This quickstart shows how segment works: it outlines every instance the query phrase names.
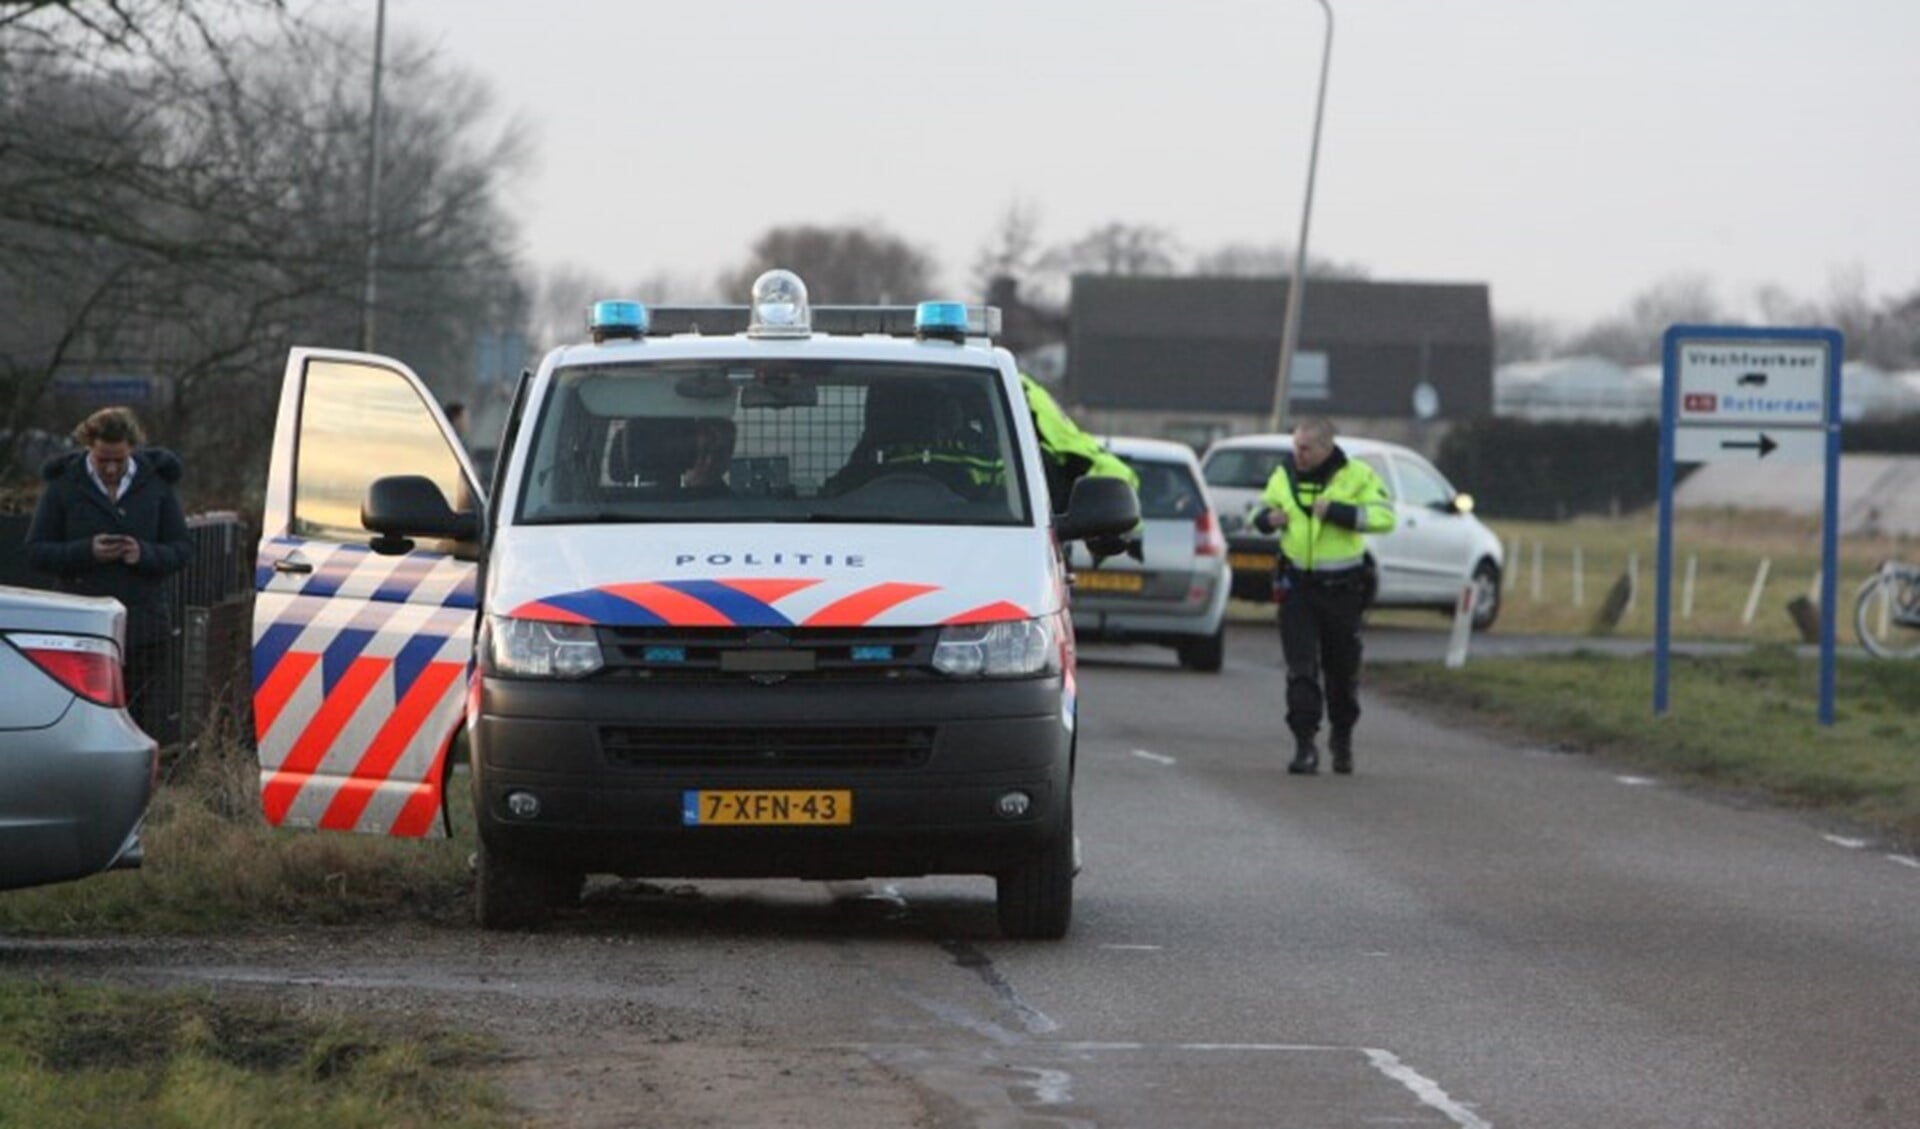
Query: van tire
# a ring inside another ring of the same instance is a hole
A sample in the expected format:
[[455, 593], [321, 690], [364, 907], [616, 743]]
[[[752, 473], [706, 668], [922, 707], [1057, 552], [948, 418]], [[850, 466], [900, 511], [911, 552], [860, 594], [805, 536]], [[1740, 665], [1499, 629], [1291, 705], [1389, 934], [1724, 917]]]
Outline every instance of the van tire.
[[533, 929], [545, 923], [561, 886], [556, 876], [544, 869], [507, 856], [489, 847], [483, 836], [478, 843], [476, 862], [475, 910], [477, 923], [483, 930], [496, 931]]
[[1186, 668], [1197, 671], [1211, 673], [1220, 671], [1223, 665], [1225, 628], [1224, 621], [1213, 635], [1180, 643], [1176, 646], [1179, 663]]
[[998, 920], [1002, 934], [1010, 940], [1059, 940], [1067, 934], [1071, 923], [1074, 877], [1076, 869], [1071, 794], [1062, 821], [1050, 836], [1026, 861], [996, 876]]

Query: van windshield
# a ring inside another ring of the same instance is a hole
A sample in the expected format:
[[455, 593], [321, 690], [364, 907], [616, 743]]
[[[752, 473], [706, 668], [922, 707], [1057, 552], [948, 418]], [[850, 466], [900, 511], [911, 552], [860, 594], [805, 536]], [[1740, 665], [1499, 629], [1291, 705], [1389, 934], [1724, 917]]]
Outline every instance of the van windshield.
[[574, 366], [557, 371], [537, 418], [530, 462], [523, 477], [518, 520], [524, 523], [794, 521], [1018, 526], [1029, 521], [1009, 408], [995, 369], [841, 361], [700, 361]]

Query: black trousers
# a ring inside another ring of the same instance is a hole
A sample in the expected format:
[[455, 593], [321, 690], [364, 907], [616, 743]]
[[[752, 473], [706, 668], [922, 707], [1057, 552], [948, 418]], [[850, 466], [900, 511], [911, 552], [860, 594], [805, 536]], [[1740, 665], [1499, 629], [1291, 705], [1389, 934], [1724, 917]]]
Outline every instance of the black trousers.
[[1313, 739], [1324, 715], [1335, 732], [1351, 731], [1359, 718], [1358, 681], [1362, 656], [1361, 625], [1365, 593], [1356, 579], [1343, 578], [1329, 585], [1297, 574], [1280, 612], [1280, 633], [1287, 674], [1287, 726], [1298, 740]]

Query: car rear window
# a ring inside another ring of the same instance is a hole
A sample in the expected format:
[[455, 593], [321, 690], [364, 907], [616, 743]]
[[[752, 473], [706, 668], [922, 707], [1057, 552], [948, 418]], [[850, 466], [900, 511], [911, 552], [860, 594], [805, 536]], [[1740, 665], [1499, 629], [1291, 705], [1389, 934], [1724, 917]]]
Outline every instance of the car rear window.
[[1287, 453], [1286, 448], [1230, 448], [1212, 452], [1202, 469], [1207, 482], [1211, 486], [1259, 489], [1264, 487]]
[[1188, 468], [1181, 464], [1132, 459], [1125, 459], [1139, 476], [1138, 493], [1142, 517], [1146, 519], [1195, 518], [1206, 506], [1204, 494]]

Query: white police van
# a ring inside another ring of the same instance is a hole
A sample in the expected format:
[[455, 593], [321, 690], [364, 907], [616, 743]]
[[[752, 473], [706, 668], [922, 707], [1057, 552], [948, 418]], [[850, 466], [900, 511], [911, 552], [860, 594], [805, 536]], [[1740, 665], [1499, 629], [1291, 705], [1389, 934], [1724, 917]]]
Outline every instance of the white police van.
[[466, 733], [479, 838], [477, 917], [486, 928], [529, 926], [578, 895], [585, 875], [836, 879], [952, 873], [994, 876], [1000, 925], [1009, 937], [1058, 938], [1068, 930], [1076, 859], [1072, 806], [1077, 698], [1062, 544], [1133, 528], [1138, 500], [1117, 480], [1083, 479], [1063, 514], [1052, 513], [1036, 435], [1011, 355], [990, 343], [999, 312], [945, 302], [910, 308], [809, 307], [800, 279], [781, 270], [761, 277], [749, 307], [659, 308], [609, 301], [593, 307], [593, 343], [555, 349], [518, 387], [486, 490], [423, 383], [400, 362], [365, 354], [297, 349], [285, 374], [257, 572], [254, 697], [264, 810], [273, 824], [403, 835], [443, 834], [450, 749]]

